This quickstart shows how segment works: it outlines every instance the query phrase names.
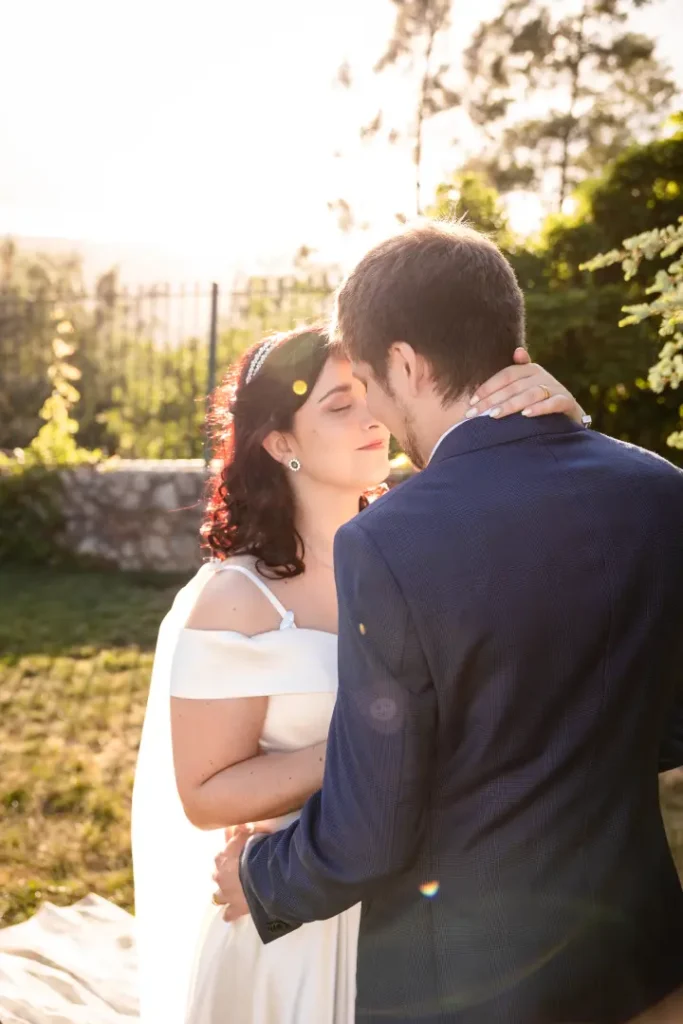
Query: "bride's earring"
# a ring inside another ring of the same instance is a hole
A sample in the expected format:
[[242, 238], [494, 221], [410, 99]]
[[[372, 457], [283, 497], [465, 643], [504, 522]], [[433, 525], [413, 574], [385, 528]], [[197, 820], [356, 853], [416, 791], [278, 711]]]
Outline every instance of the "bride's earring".
[[289, 460], [288, 465], [289, 469], [293, 472], [298, 472], [301, 468], [301, 463], [297, 458], [293, 457], [293, 458]]

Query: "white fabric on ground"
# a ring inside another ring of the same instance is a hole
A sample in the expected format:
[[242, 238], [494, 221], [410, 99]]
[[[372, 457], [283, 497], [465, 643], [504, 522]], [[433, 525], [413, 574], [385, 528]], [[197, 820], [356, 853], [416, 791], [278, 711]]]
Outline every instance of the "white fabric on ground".
[[4, 1024], [131, 1024], [138, 1020], [137, 967], [134, 934], [134, 918], [124, 910], [92, 893], [72, 906], [63, 908], [45, 903], [31, 920], [0, 930], [0, 1021]]

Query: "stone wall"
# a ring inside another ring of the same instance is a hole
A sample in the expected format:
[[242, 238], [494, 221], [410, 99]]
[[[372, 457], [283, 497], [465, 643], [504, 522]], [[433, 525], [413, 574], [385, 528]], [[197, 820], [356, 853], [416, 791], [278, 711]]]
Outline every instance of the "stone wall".
[[[198, 544], [207, 469], [202, 460], [116, 460], [92, 467], [86, 466], [64, 471], [65, 482], [63, 508], [67, 524], [67, 545], [76, 553], [93, 557], [124, 570], [145, 570], [175, 572], [192, 572], [204, 560]], [[410, 471], [404, 466], [395, 468], [390, 484], [397, 482]]]
[[176, 572], [190, 572], [202, 563], [199, 538], [206, 470], [203, 460], [119, 460], [92, 467], [86, 466], [64, 471], [65, 482], [63, 510], [66, 518], [68, 546], [78, 554], [91, 556], [125, 570], [146, 570]]

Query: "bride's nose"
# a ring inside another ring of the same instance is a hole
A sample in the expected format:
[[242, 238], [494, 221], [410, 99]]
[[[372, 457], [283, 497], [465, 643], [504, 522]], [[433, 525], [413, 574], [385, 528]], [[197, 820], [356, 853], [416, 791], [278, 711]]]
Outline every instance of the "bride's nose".
[[378, 430], [382, 427], [379, 422], [371, 413], [366, 404], [364, 406], [360, 415], [361, 425], [363, 429], [373, 431]]

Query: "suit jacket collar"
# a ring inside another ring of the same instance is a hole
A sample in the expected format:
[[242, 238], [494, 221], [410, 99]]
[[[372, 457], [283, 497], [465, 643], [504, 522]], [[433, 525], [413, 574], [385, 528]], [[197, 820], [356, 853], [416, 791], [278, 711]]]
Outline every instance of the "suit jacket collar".
[[537, 436], [562, 433], [581, 432], [586, 429], [563, 414], [551, 414], [546, 416], [527, 418], [518, 413], [500, 420], [484, 416], [465, 421], [444, 437], [430, 460], [429, 466], [434, 465], [448, 458]]

